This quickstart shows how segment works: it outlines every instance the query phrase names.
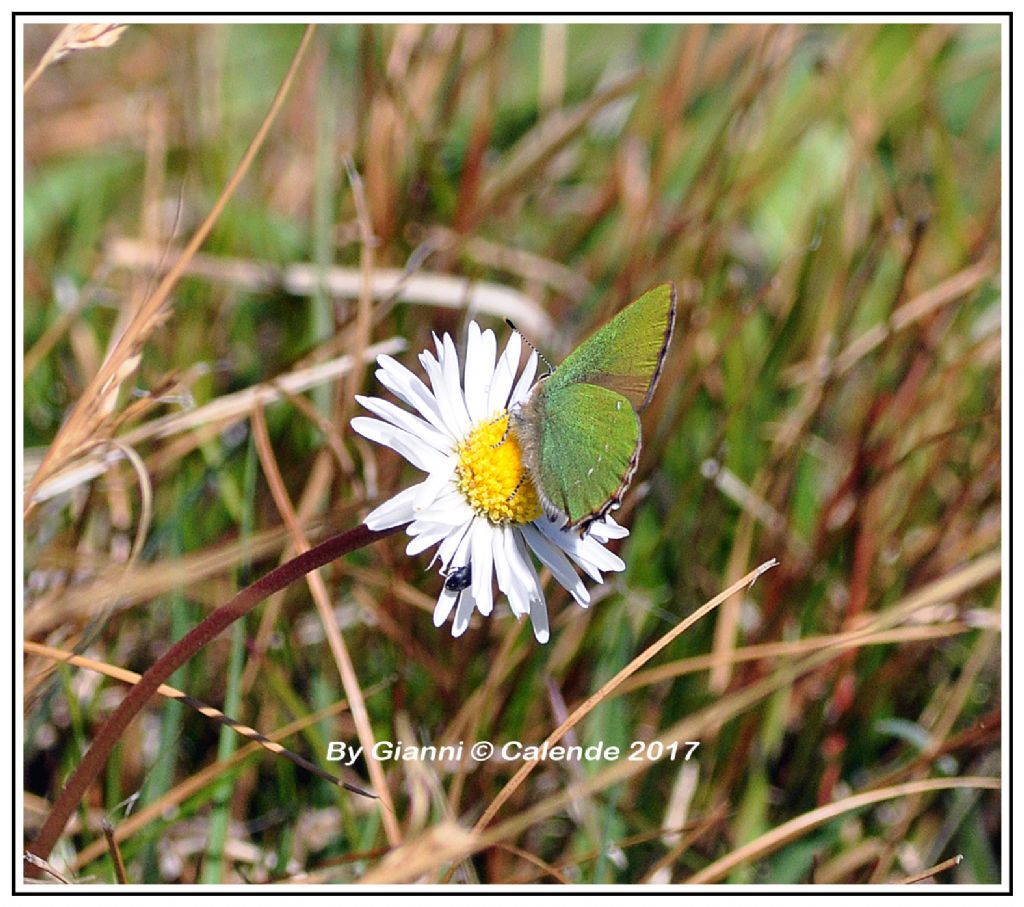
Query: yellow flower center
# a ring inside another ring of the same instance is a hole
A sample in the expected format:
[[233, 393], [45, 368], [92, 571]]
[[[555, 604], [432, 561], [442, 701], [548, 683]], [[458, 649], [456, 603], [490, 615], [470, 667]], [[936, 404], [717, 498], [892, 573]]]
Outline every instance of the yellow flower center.
[[535, 488], [523, 465], [521, 449], [514, 433], [508, 430], [509, 414], [504, 411], [492, 419], [479, 423], [458, 446], [459, 462], [456, 471], [458, 486], [476, 512], [494, 523], [529, 523], [543, 513]]

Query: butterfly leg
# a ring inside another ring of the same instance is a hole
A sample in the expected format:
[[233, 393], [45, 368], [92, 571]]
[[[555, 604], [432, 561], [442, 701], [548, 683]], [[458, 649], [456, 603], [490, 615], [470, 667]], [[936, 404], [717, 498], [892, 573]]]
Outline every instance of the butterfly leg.
[[506, 499], [506, 503], [510, 503], [514, 498], [526, 480], [528, 475], [524, 472], [522, 473], [516, 486]]
[[[509, 419], [506, 425], [506, 427], [501, 439], [496, 443], [491, 445], [492, 449], [502, 446], [506, 441], [511, 430], [511, 419]], [[492, 421], [498, 421], [497, 417], [496, 419]]]

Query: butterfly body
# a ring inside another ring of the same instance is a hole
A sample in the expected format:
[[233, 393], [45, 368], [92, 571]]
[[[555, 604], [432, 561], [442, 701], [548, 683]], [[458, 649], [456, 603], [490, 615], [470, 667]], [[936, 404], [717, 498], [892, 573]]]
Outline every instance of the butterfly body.
[[641, 446], [640, 412], [651, 401], [671, 339], [675, 313], [675, 294], [672, 284], [664, 284], [649, 291], [622, 311], [573, 351], [557, 368], [533, 387], [528, 398], [510, 412], [511, 424], [521, 448], [524, 463], [546, 512], [553, 517], [567, 517], [565, 529], [585, 529], [617, 507], [637, 468]]

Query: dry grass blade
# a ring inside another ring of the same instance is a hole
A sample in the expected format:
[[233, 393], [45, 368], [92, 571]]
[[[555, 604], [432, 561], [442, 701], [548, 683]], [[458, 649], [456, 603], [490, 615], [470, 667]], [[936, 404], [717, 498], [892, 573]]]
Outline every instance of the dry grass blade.
[[118, 41], [128, 26], [111, 23], [100, 23], [96, 24], [83, 23], [72, 26], [70, 32], [54, 57], [58, 60], [72, 51], [110, 47]]
[[[363, 352], [369, 344], [372, 330], [373, 300], [374, 251], [376, 242], [362, 180], [350, 157], [345, 155], [344, 162], [356, 209], [360, 240], [360, 277], [356, 316], [352, 339], [352, 354], [356, 361], [361, 361]], [[363, 369], [352, 369], [347, 378], [338, 421], [346, 425], [362, 381]]]
[[[25, 352], [23, 360], [23, 374], [27, 378], [41, 362], [45, 361], [57, 343], [73, 324], [81, 311], [88, 305], [92, 303], [109, 275], [109, 267], [105, 264], [101, 264], [85, 287], [78, 289], [69, 283], [63, 285], [69, 288], [69, 298], [61, 307], [60, 314], [51, 323], [35, 343]], [[60, 298], [59, 291], [56, 295]]]
[[[251, 743], [235, 752], [226, 759], [215, 762], [190, 776], [160, 798], [136, 811], [115, 828], [114, 837], [120, 843], [145, 828], [151, 822], [158, 821], [176, 806], [186, 801], [209, 784], [260, 750], [260, 745]], [[268, 738], [275, 741], [287, 738], [318, 722], [342, 713], [349, 708], [345, 699], [340, 701], [293, 722], [269, 734]], [[105, 841], [97, 840], [84, 847], [75, 857], [70, 867], [77, 872], [105, 853]]]
[[786, 843], [799, 837], [814, 828], [854, 810], [891, 799], [952, 789], [977, 789], [1000, 790], [1000, 783], [996, 778], [968, 776], [956, 778], [941, 778], [918, 781], [853, 795], [806, 813], [776, 827], [719, 859], [685, 880], [686, 884], [705, 884], [718, 881], [733, 869], [769, 853]]
[[[305, 575], [347, 696], [363, 752], [370, 753], [374, 750], [375, 738], [357, 675], [347, 647], [335, 621], [333, 610], [325, 582], [317, 570]], [[254, 406], [252, 422], [255, 442], [262, 467], [276, 505], [291, 535], [293, 547], [300, 554], [310, 550], [310, 545], [299, 523], [276, 462], [270, 442], [262, 408], [258, 403]], [[401, 833], [384, 773], [378, 760], [367, 758], [367, 768], [381, 807], [381, 818], [390, 844], [395, 847], [401, 840]]]
[[25, 862], [34, 867], [44, 872], [62, 884], [70, 886], [73, 882], [53, 867], [48, 861], [41, 858], [30, 852], [26, 851], [23, 855]]
[[389, 853], [380, 864], [369, 871], [359, 880], [361, 884], [394, 884], [414, 882], [422, 878], [440, 863], [454, 858], [472, 849], [477, 837], [475, 833], [449, 820], [434, 825], [418, 837]]
[[214, 610], [162, 653], [111, 713], [97, 733], [94, 740], [70, 775], [31, 845], [33, 852], [45, 858], [49, 856], [74, 812], [99, 774], [117, 743], [159, 686], [221, 633], [276, 592], [287, 587], [317, 568], [385, 537], [396, 530], [376, 532], [361, 524], [350, 530], [332, 537], [260, 577], [240, 590], [228, 601]]
[[[708, 678], [709, 690], [715, 694], [721, 694], [727, 687], [732, 676], [734, 651], [737, 643], [742, 602], [738, 597], [724, 603], [715, 623], [711, 655], [714, 660]], [[754, 519], [751, 510], [744, 509], [737, 524], [733, 546], [727, 565], [723, 581], [731, 582], [741, 575], [751, 560], [754, 537]], [[751, 489], [752, 495], [761, 498], [762, 489]]]
[[962, 854], [957, 855], [938, 864], [924, 871], [901, 880], [900, 884], [913, 884], [931, 878], [947, 869], [960, 865], [964, 858]]
[[[410, 273], [409, 269], [375, 267], [370, 276], [369, 288], [374, 301], [388, 301], [393, 298], [399, 302], [451, 309], [464, 309], [499, 319], [514, 318], [521, 328], [536, 336], [544, 336], [552, 330], [553, 322], [536, 300], [509, 286], [457, 275], [425, 271]], [[312, 296], [321, 285], [329, 295], [343, 299], [359, 299], [364, 274], [360, 268], [331, 267], [322, 272], [313, 264], [291, 264], [280, 267], [220, 256], [195, 255], [184, 273], [254, 291], [264, 291], [278, 287], [295, 296]], [[109, 265], [144, 270], [159, 268], [163, 250], [143, 241], [121, 238], [111, 242], [106, 249]]]
[[[837, 355], [832, 367], [832, 373], [838, 377], [845, 375], [858, 362], [882, 344], [891, 336], [918, 322], [943, 307], [962, 298], [998, 273], [999, 264], [988, 257], [955, 274], [939, 284], [909, 300], [894, 311], [886, 322], [870, 328], [854, 340]], [[819, 375], [813, 363], [796, 363], [789, 369], [787, 375], [793, 383], [801, 383]]]
[[[255, 636], [250, 646], [250, 655], [243, 670], [241, 686], [244, 691], [250, 690], [266, 665], [266, 657], [280, 616], [286, 593], [280, 592], [271, 597], [263, 610]], [[329, 453], [321, 451], [312, 467], [300, 500], [298, 513], [301, 525], [308, 527], [318, 507], [319, 502], [324, 499], [334, 475]], [[285, 563], [295, 552], [290, 544], [282, 553], [279, 563]]]
[[[772, 676], [717, 701], [706, 708], [681, 720], [654, 739], [666, 746], [674, 742], [698, 738], [702, 734], [741, 714], [776, 691], [790, 685], [797, 678], [838, 657], [842, 651], [841, 647], [828, 647], [800, 661], [783, 663]], [[582, 784], [575, 784], [481, 834], [475, 845], [476, 850], [510, 839], [544, 818], [554, 814], [577, 798], [603, 790], [644, 770], [657, 760], [646, 762], [621, 760], [594, 775]], [[1001, 564], [1000, 554], [996, 553], [981, 558], [911, 594], [865, 628], [865, 633], [881, 629], [917, 610], [952, 598], [998, 574]]]
[[569, 142], [604, 108], [623, 97], [635, 88], [641, 80], [642, 73], [633, 73], [598, 91], [591, 97], [574, 108], [554, 111], [546, 116], [511, 149], [483, 185], [477, 210], [489, 210], [500, 208], [511, 194], [524, 182], [536, 178], [537, 172], [560, 150]]
[[673, 843], [669, 850], [652, 866], [645, 876], [643, 881], [649, 884], [654, 884], [659, 881], [665, 881], [664, 876], [670, 873], [672, 866], [698, 841], [707, 833], [714, 823], [721, 820], [721, 810], [708, 817], [677, 841]]
[[[850, 648], [920, 641], [924, 642], [969, 632], [975, 628], [964, 623], [952, 622], [932, 626], [908, 627], [865, 634], [861, 629], [828, 636], [808, 637], [790, 642], [766, 643], [739, 648], [731, 651], [730, 660], [734, 663], [791, 657], [815, 651], [825, 647]], [[616, 695], [622, 695], [659, 682], [692, 673], [710, 670], [716, 662], [716, 656], [712, 654], [688, 658], [639, 672], [621, 685]]]
[[[595, 792], [621, 781], [642, 770], [642, 763], [629, 763], [623, 761], [603, 771], [573, 792], [565, 791], [484, 832], [454, 859], [463, 859], [470, 854], [513, 837], [537, 822], [565, 807], [573, 797]], [[963, 777], [948, 779], [937, 779], [886, 788], [887, 796], [877, 796], [882, 791], [870, 791], [843, 801], [847, 810], [894, 797], [953, 788], [966, 788], [1000, 790], [999, 779], [983, 777]], [[800, 822], [822, 811], [817, 810], [798, 818], [795, 822]], [[787, 836], [786, 841], [798, 836], [801, 829], [797, 829]], [[440, 855], [434, 866], [443, 865], [445, 859]], [[832, 816], [827, 816], [812, 824], [817, 826]], [[712, 880], [691, 878], [686, 883]], [[837, 804], [830, 804], [823, 810], [830, 811]], [[774, 846], [780, 846], [784, 841], [773, 842]], [[780, 831], [782, 825], [772, 831]], [[734, 867], [732, 863], [725, 871]]]
[[[226, 726], [248, 740], [252, 741], [275, 755], [285, 757], [303, 769], [333, 784], [364, 796], [373, 797], [369, 793], [345, 782], [255, 730], [207, 704], [167, 684], [161, 684], [156, 691], [159, 695], [183, 703], [208, 718]], [[136, 684], [140, 679], [140, 674], [59, 649], [25, 640], [23, 646], [25, 651], [51, 659], [55, 662], [63, 662], [88, 669], [129, 684]]]
[[[344, 355], [287, 374], [280, 377], [231, 394], [223, 395], [198, 408], [153, 419], [121, 436], [118, 445], [138, 446], [145, 442], [165, 439], [184, 432], [211, 425], [227, 426], [246, 417], [257, 402], [264, 406], [277, 401], [287, 394], [301, 393], [346, 374], [352, 369], [352, 356]], [[39, 485], [35, 493], [35, 501], [42, 501], [63, 493], [105, 472], [116, 458], [91, 456], [75, 462]], [[383, 354], [393, 355], [405, 349], [406, 343], [398, 337], [369, 346], [363, 353], [363, 360], [368, 362]], [[32, 464], [26, 464], [26, 472], [31, 472]]]
[[[773, 559], [759, 566], [725, 590], [704, 604], [635, 658], [571, 713], [544, 741], [544, 746], [554, 745], [573, 727], [630, 676], [679, 636], [723, 602], [738, 592], [745, 590], [763, 573], [775, 566], [777, 562]], [[539, 758], [525, 762], [489, 805], [474, 827], [477, 832], [485, 828], [504, 803], [509, 799], [539, 762]]]
[[63, 58], [73, 51], [104, 48], [109, 47], [116, 43], [128, 26], [109, 23], [90, 24], [85, 22], [65, 26], [47, 49], [31, 74], [24, 84], [23, 93], [27, 92], [43, 73], [47, 67]]
[[[974, 642], [971, 653], [951, 689], [938, 691], [931, 714], [931, 720], [924, 718], [918, 723], [928, 732], [929, 740], [923, 751], [924, 755], [938, 754], [948, 738], [957, 719], [961, 714], [980, 674], [999, 650], [999, 632], [989, 629], [980, 633]], [[908, 833], [912, 822], [919, 810], [920, 798], [912, 798], [903, 815], [889, 831], [890, 842], [902, 840]], [[870, 882], [879, 882], [885, 877], [896, 857], [896, 847], [892, 844], [880, 856], [871, 877]], [[927, 767], [923, 765], [915, 774], [918, 778], [927, 772]], [[998, 615], [999, 609], [998, 596], [992, 610]]]
[[108, 445], [118, 450], [131, 465], [137, 477], [139, 486], [140, 508], [134, 543], [125, 567], [126, 572], [134, 566], [140, 555], [152, 521], [153, 511], [153, 492], [151, 480], [140, 455], [128, 443], [115, 439], [97, 442], [100, 445]]
[[306, 30], [289, 68], [268, 111], [245, 153], [209, 213], [150, 298], [145, 301], [114, 343], [98, 372], [94, 376], [58, 432], [29, 484], [25, 498], [25, 516], [29, 514], [35, 503], [35, 493], [40, 485], [85, 443], [95, 439], [120, 385], [132, 372], [139, 359], [141, 348], [149, 335], [165, 316], [164, 307], [175, 284], [184, 273], [189, 261], [204, 242], [252, 164], [282, 106], [315, 30], [311, 24]]
[[467, 237], [443, 227], [435, 226], [430, 229], [427, 242], [431, 247], [446, 251], [457, 249], [478, 263], [516, 275], [522, 279], [544, 283], [553, 290], [577, 302], [582, 302], [595, 291], [590, 281], [576, 270], [551, 259], [530, 252], [524, 249], [509, 246], [478, 237]]
[[[684, 835], [705, 833], [717, 823], [721, 822], [724, 812], [720, 808], [707, 816], [692, 820], [683, 826], [674, 828], [660, 828], [631, 835], [616, 843], [623, 851], [647, 843], [655, 839], [670, 836], [675, 840]], [[571, 867], [577, 867], [581, 864], [601, 858], [606, 852], [606, 848], [599, 846], [580, 853], [574, 853], [557, 864], [554, 868], [562, 872]], [[537, 873], [530, 877], [514, 880], [520, 884], [525, 884], [536, 880], [542, 873]], [[494, 844], [495, 848], [503, 848], [502, 844]]]
[[108, 818], [104, 816], [101, 823], [102, 830], [107, 844], [109, 853], [114, 866], [115, 876], [118, 883], [123, 885], [128, 883], [127, 875], [122, 854], [118, 843], [115, 838], [114, 829]]
[[546, 862], [530, 852], [516, 846], [502, 843], [495, 846], [496, 848], [516, 856], [541, 870], [544, 875], [550, 875], [563, 885], [569, 885], [573, 882], [558, 868]]
[[247, 542], [233, 541], [217, 548], [187, 556], [179, 560], [163, 561], [153, 565], [141, 564], [129, 572], [119, 567], [114, 575], [102, 575], [94, 582], [74, 588], [42, 610], [32, 609], [26, 613], [24, 630], [25, 638], [41, 635], [57, 626], [94, 618], [112, 603], [119, 609], [151, 599], [180, 587], [219, 575], [236, 567], [248, 557], [257, 558], [280, 552], [287, 541], [286, 533], [279, 527], [254, 534]]

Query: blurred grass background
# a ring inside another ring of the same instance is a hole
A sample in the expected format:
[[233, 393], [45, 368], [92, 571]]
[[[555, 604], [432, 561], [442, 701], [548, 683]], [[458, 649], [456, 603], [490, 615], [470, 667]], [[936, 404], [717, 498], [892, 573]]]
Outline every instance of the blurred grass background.
[[[77, 447], [61, 466], [119, 453], [42, 496], [26, 519], [25, 638], [140, 672], [208, 612], [292, 552], [251, 426], [251, 403], [221, 410], [231, 394], [396, 337], [406, 364], [442, 329], [463, 340], [467, 317], [507, 333], [487, 296], [467, 315], [472, 288], [509, 288], [537, 329], [529, 337], [555, 360], [624, 304], [666, 278], [680, 291], [676, 340], [646, 426], [640, 473], [620, 515], [632, 531], [620, 548], [629, 570], [598, 589], [588, 612], [548, 582], [553, 640], [542, 648], [502, 605], [457, 641], [429, 619], [442, 580], [396, 536], [322, 570], [377, 739], [439, 744], [485, 738], [539, 743], [573, 707], [703, 602], [771, 556], [781, 565], [681, 637], [574, 729], [576, 742], [628, 746], [699, 716], [693, 759], [655, 761], [456, 865], [455, 880], [493, 883], [682, 881], [783, 823], [855, 793], [915, 779], [1000, 774], [1000, 34], [998, 25], [549, 25], [322, 25], [265, 145], [134, 363], [104, 400], [91, 442], [117, 437], [122, 447]], [[25, 96], [24, 246], [25, 464], [31, 474], [121, 329], [213, 204], [265, 114], [301, 39], [300, 25], [132, 25], [114, 45], [73, 51], [44, 71]], [[62, 843], [54, 864], [86, 880], [114, 880], [99, 821], [110, 817], [132, 882], [354, 881], [379, 864], [389, 844], [378, 808], [246, 743], [178, 703], [157, 700], [132, 727]], [[822, 822], [721, 875], [725, 882], [894, 882], [962, 853], [939, 882], [996, 883], [1003, 874], [999, 792], [961, 789], [891, 800]], [[356, 740], [337, 670], [306, 585], [298, 583], [205, 648], [171, 683], [265, 733], [310, 718], [285, 745], [366, 786], [365, 764], [346, 771], [323, 761], [326, 740]], [[354, 391], [383, 395], [367, 367], [266, 404], [267, 435], [286, 490], [312, 540], [345, 529], [416, 476], [395, 454], [360, 442], [348, 429]], [[26, 656], [26, 827], [30, 834], [124, 687], [93, 672]], [[403, 841], [475, 822], [517, 766], [391, 763], [385, 771]], [[359, 304], [358, 276], [386, 268], [467, 278], [438, 306], [378, 293], [371, 309]], [[541, 763], [498, 817], [511, 818], [607, 766]], [[44, 55], [60, 26], [26, 25], [26, 72]], [[332, 291], [331, 274], [353, 276], [355, 291]], [[311, 265], [305, 285], [288, 279], [296, 264]], [[842, 649], [836, 635], [865, 630]]]

